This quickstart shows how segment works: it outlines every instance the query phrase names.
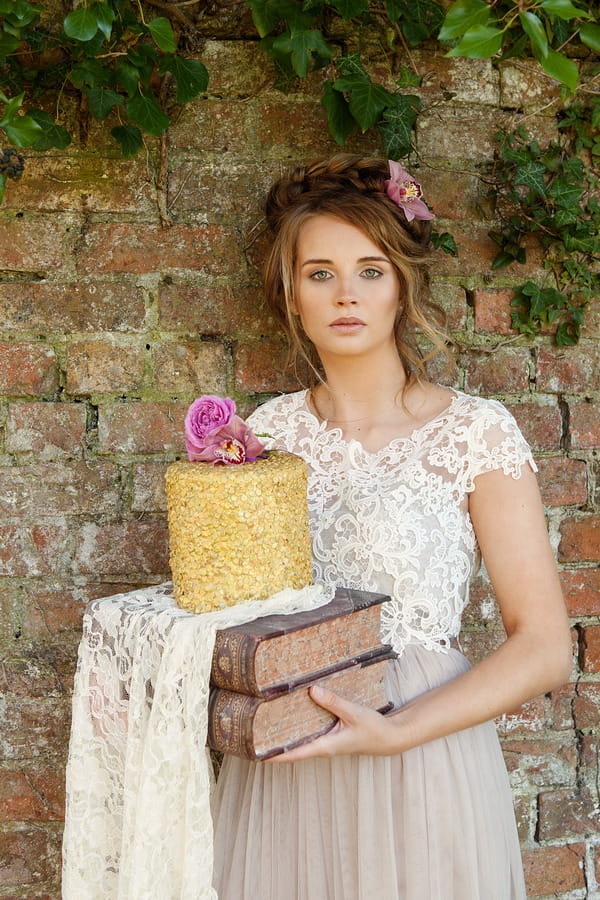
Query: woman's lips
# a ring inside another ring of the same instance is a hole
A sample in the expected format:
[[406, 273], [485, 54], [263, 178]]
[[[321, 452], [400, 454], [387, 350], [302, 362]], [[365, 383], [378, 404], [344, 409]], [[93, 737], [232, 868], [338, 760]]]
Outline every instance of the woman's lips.
[[344, 317], [336, 320], [330, 324], [330, 327], [334, 332], [342, 334], [353, 334], [358, 332], [366, 325], [363, 321], [357, 318], [351, 317]]

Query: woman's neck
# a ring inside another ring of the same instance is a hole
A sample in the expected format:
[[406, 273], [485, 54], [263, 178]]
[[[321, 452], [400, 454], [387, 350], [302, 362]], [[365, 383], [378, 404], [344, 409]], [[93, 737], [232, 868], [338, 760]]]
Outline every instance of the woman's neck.
[[345, 359], [333, 365], [325, 363], [326, 381], [311, 392], [314, 406], [319, 416], [333, 424], [341, 424], [362, 421], [376, 422], [383, 416], [387, 416], [395, 407], [402, 406], [402, 395], [408, 383], [408, 379], [399, 356], [386, 360], [379, 360], [376, 366], [371, 359], [363, 363], [359, 358]]

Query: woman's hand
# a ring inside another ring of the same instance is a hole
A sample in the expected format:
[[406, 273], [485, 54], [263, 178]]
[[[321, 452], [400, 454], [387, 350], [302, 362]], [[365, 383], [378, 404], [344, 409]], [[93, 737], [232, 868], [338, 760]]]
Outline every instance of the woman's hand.
[[400, 751], [394, 746], [393, 737], [398, 738], [397, 729], [392, 728], [386, 717], [376, 711], [344, 699], [330, 690], [315, 684], [309, 691], [313, 700], [336, 716], [338, 720], [333, 729], [321, 737], [271, 758], [266, 762], [293, 762], [314, 757], [329, 757], [345, 754], [389, 755]]

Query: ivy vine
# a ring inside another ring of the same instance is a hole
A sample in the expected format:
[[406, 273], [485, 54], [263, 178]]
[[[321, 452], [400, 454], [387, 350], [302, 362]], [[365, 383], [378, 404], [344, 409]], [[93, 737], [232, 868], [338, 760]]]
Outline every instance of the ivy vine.
[[[410, 50], [425, 41], [439, 43], [449, 57], [508, 59], [535, 57], [544, 73], [562, 84], [564, 105], [560, 123], [571, 142], [541, 148], [522, 132], [500, 135], [494, 186], [502, 226], [492, 234], [499, 246], [495, 269], [525, 259], [526, 236], [534, 233], [544, 249], [552, 285], [528, 282], [516, 290], [512, 324], [527, 335], [554, 324], [558, 343], [564, 345], [578, 341], [584, 308], [599, 284], [593, 260], [598, 251], [598, 205], [593, 196], [593, 175], [580, 157], [583, 151], [590, 163], [598, 157], [598, 101], [580, 102], [578, 92], [595, 96], [600, 70], [594, 60], [600, 52], [600, 11], [591, 0], [458, 0], [449, 6], [439, 0], [245, 0], [264, 49], [275, 63], [278, 88], [286, 92], [309, 72], [328, 67], [321, 98], [333, 138], [342, 146], [354, 131], [378, 130], [386, 156], [402, 160], [414, 152], [414, 126], [424, 106], [416, 91], [422, 78], [412, 65], [398, 65], [399, 58], [410, 62]], [[141, 0], [85, 0], [60, 21], [33, 0], [0, 0], [0, 129], [13, 146], [0, 152], [0, 203], [7, 179], [21, 177], [24, 161], [17, 148], [30, 147], [37, 151], [66, 147], [73, 138], [62, 122], [60, 101], [66, 90], [76, 90], [82, 98], [85, 115], [100, 121], [117, 114], [110, 133], [124, 156], [133, 156], [143, 147], [144, 135], [164, 136], [177, 104], [185, 104], [207, 90], [209, 75], [202, 62], [179, 54], [176, 28], [182, 24], [177, 4], [157, 3], [167, 15], [149, 17]], [[390, 58], [389, 70], [397, 72], [394, 85], [387, 87], [371, 78], [368, 67], [376, 40], [380, 59]], [[434, 241], [444, 252], [457, 253], [452, 235], [434, 233]], [[579, 57], [593, 61], [581, 84]], [[43, 101], [50, 96], [58, 99], [53, 116]], [[441, 85], [441, 99], [452, 97]]]

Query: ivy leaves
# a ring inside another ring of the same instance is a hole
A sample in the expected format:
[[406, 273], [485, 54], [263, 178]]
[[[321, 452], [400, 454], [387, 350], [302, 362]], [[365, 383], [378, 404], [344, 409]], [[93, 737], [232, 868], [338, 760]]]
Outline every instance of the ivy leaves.
[[[543, 148], [529, 139], [522, 129], [513, 134], [500, 133], [496, 136], [500, 146], [495, 171], [495, 192], [503, 228], [489, 233], [499, 248], [492, 268], [500, 269], [514, 262], [525, 263], [527, 239], [533, 234], [544, 250], [544, 265], [552, 275], [556, 285], [539, 286], [530, 280], [515, 290], [512, 315], [513, 326], [523, 333], [534, 335], [547, 326], [556, 326], [556, 341], [561, 346], [576, 344], [579, 338], [586, 305], [600, 291], [600, 274], [596, 266], [600, 253], [600, 205], [597, 199], [599, 181], [578, 156], [573, 156], [555, 141]], [[596, 99], [590, 109], [572, 108], [562, 125], [570, 130], [573, 149], [577, 152], [585, 135], [589, 135], [588, 148], [593, 161], [595, 145], [593, 141], [594, 121], [600, 112], [600, 100]]]
[[525, 6], [505, 0], [492, 4], [482, 0], [456, 0], [448, 10], [439, 35], [441, 41], [454, 44], [446, 55], [476, 58], [491, 58], [502, 51], [504, 58], [524, 55], [527, 46], [547, 74], [573, 91], [577, 90], [579, 74], [576, 64], [561, 51], [576, 38], [596, 53], [600, 47], [600, 26], [594, 22], [592, 13], [568, 0], [534, 0]]
[[[175, 80], [177, 103], [186, 103], [207, 89], [208, 73], [200, 61], [177, 55], [177, 43], [171, 22], [164, 15], [145, 21], [141, 6], [128, 0], [100, 0], [80, 6], [67, 15], [62, 24], [62, 35], [58, 37], [40, 23], [41, 7], [24, 0], [0, 0], [0, 63], [16, 96], [11, 98], [1, 95], [0, 100], [6, 104], [0, 123], [10, 141], [18, 147], [30, 146], [39, 150], [67, 146], [71, 136], [47, 114], [35, 109], [22, 113], [26, 87], [34, 95], [47, 87], [63, 90], [65, 82], [69, 82], [85, 96], [90, 115], [101, 122], [116, 111], [121, 122], [110, 131], [124, 156], [132, 156], [143, 147], [143, 133], [159, 137], [168, 127], [171, 119], [161, 92], [162, 79], [168, 74]], [[24, 66], [16, 50], [24, 47], [29, 62]], [[58, 65], [47, 64], [44, 59], [49, 56], [58, 60]]]

